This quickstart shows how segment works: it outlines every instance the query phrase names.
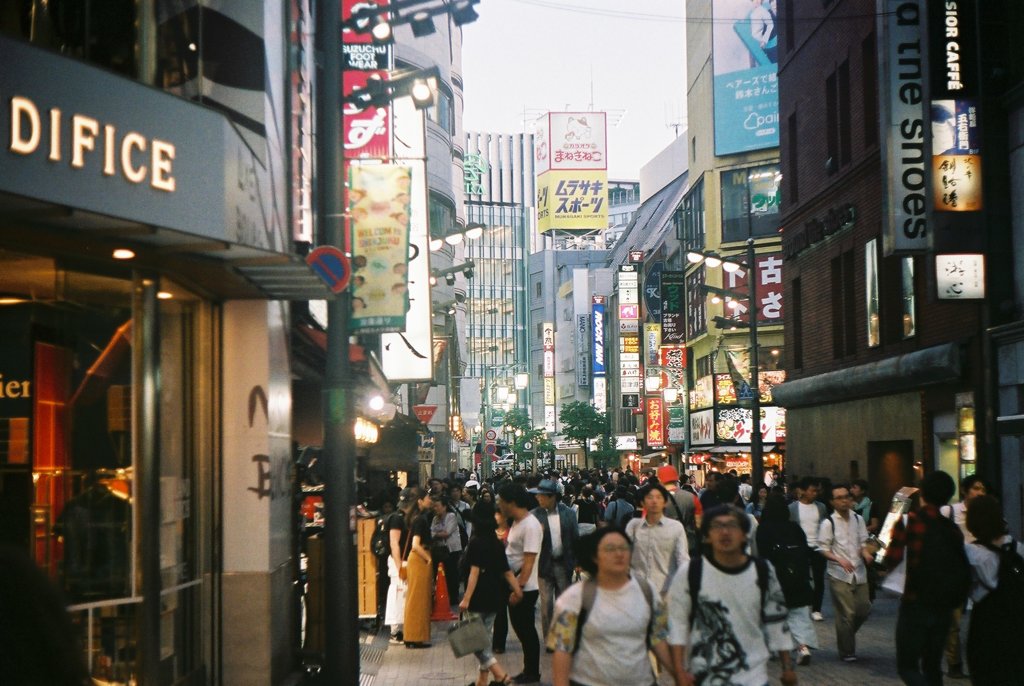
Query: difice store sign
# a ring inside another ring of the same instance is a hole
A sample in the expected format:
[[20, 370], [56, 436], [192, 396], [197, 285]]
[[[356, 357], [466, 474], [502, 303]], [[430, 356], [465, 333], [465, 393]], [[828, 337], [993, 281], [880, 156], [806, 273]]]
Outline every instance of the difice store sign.
[[172, 168], [176, 149], [173, 144], [156, 138], [149, 138], [135, 131], [121, 132], [114, 124], [102, 122], [86, 114], [66, 113], [55, 106], [43, 111], [28, 97], [15, 96], [10, 99], [8, 151], [20, 156], [45, 155], [47, 161], [57, 164], [69, 164], [72, 169], [86, 172], [100, 170], [105, 177], [119, 176], [132, 184], [148, 183], [154, 189], [171, 193], [177, 188]]

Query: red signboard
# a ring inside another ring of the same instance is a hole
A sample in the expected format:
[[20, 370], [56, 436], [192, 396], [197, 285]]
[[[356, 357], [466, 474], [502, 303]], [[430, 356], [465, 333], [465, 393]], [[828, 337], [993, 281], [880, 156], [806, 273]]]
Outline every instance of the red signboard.
[[646, 402], [647, 434], [647, 443], [649, 447], [663, 447], [665, 443], [664, 405], [661, 397], [647, 397]]
[[685, 388], [687, 361], [687, 348], [682, 345], [662, 345], [659, 350], [660, 362], [662, 373], [663, 387], [681, 389]]
[[414, 405], [413, 410], [414, 414], [419, 421], [425, 425], [428, 425], [439, 407], [436, 405]]
[[[757, 271], [757, 282], [755, 286], [755, 293], [759, 315], [758, 323], [781, 324], [783, 320], [783, 293], [782, 270], [783, 261], [782, 254], [757, 255], [756, 259]], [[724, 275], [725, 289], [746, 295], [749, 289], [746, 269], [742, 268]], [[737, 319], [745, 322], [749, 321], [749, 308], [746, 300], [738, 300], [736, 309], [725, 307], [725, 317]]]

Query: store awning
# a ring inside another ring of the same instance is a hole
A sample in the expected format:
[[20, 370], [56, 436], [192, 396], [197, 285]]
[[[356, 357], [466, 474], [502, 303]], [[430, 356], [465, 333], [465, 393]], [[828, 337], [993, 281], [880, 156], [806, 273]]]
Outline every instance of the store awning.
[[418, 467], [419, 433], [425, 433], [425, 428], [419, 421], [405, 415], [397, 414], [392, 420], [380, 428], [378, 442], [370, 446], [368, 450], [365, 465], [368, 470], [383, 471], [404, 471], [416, 474]]

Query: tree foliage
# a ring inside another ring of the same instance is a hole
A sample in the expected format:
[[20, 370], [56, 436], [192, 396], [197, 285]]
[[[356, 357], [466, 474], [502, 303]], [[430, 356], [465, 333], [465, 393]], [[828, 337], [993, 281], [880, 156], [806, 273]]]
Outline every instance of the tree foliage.
[[589, 465], [589, 440], [601, 436], [607, 437], [610, 432], [609, 424], [607, 415], [596, 410], [590, 403], [581, 401], [573, 401], [563, 405], [559, 414], [559, 420], [561, 427], [561, 433], [568, 438], [581, 444], [584, 451], [584, 466]]

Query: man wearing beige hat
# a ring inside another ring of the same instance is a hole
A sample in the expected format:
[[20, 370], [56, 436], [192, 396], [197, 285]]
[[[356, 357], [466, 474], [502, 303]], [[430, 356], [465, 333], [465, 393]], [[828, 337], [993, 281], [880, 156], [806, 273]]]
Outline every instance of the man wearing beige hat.
[[544, 529], [544, 535], [539, 561], [539, 597], [543, 635], [547, 636], [552, 618], [555, 600], [571, 583], [575, 567], [574, 546], [578, 536], [578, 524], [575, 511], [559, 501], [557, 482], [544, 478], [535, 488], [529, 490], [537, 499], [539, 506], [531, 512], [541, 523]]

